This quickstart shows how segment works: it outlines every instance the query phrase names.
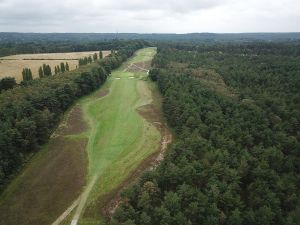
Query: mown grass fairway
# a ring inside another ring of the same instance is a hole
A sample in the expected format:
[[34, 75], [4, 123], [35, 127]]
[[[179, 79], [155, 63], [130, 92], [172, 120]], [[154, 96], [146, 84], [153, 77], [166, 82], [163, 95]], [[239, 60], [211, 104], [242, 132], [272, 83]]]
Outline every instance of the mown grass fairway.
[[105, 86], [103, 86], [101, 91], [109, 89], [108, 95], [98, 98], [98, 92], [81, 100], [80, 104], [90, 125], [89, 141], [87, 148], [89, 161], [88, 176], [88, 182], [93, 184], [91, 188], [88, 183], [87, 192], [83, 196], [75, 214], [80, 214], [80, 224], [87, 224], [93, 221], [98, 221], [101, 217], [101, 213], [97, 206], [101, 205], [101, 199], [112, 191], [120, 186], [126, 179], [139, 165], [144, 160], [160, 148], [160, 133], [154, 126], [149, 123], [139, 115], [136, 109], [141, 106], [152, 103], [152, 93], [149, 86], [150, 81], [144, 79], [147, 75], [147, 71], [136, 73], [128, 72], [127, 68], [131, 63], [148, 61], [152, 59], [156, 51], [156, 48], [147, 48], [137, 52], [135, 56], [120, 68], [112, 73]]

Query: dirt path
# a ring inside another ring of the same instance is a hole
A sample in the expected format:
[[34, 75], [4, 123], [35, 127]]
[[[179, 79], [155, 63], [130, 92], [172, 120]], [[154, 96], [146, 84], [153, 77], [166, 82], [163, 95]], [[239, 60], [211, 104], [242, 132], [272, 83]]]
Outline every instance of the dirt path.
[[80, 201], [80, 196], [79, 198], [75, 200], [71, 206], [53, 223], [51, 224], [54, 225], [58, 225], [62, 223], [62, 221], [64, 221], [67, 217], [78, 205]]
[[79, 219], [85, 205], [88, 197], [97, 179], [97, 176], [94, 176], [91, 181], [88, 185], [83, 194], [80, 196], [77, 208], [72, 220], [71, 225], [77, 225]]
[[149, 71], [149, 69], [145, 68], [139, 66], [134, 63], [129, 64], [123, 71], [124, 72], [125, 72], [129, 70], [133, 67], [134, 67], [139, 70], [146, 71], [148, 75]]

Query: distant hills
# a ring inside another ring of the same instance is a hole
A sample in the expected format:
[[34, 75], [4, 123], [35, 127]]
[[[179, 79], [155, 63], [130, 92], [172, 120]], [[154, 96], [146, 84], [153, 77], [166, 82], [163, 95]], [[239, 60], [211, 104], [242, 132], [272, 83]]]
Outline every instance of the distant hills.
[[7, 43], [11, 42], [18, 43], [23, 42], [46, 41], [54, 42], [61, 41], [100, 41], [116, 39], [129, 40], [141, 39], [148, 40], [167, 40], [184, 41], [188, 41], [195, 40], [193, 41], [212, 42], [246, 42], [259, 41], [270, 42], [293, 41], [300, 41], [300, 32], [290, 33], [193, 33], [183, 34], [163, 33], [149, 33], [145, 34], [141, 33], [26, 33], [4, 32], [0, 32], [0, 43]]

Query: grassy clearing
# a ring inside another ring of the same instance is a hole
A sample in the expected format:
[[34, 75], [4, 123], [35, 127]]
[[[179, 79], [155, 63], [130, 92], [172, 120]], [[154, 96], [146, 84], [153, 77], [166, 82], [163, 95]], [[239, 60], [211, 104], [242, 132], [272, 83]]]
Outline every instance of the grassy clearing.
[[[95, 53], [100, 53], [95, 51], [91, 51], [87, 52], [80, 52], [58, 53], [32, 54], [24, 54], [8, 56], [0, 58], [0, 79], [7, 76], [15, 77], [18, 82], [22, 81], [22, 70], [26, 67], [32, 69], [33, 77], [36, 78], [38, 77], [38, 71], [39, 67], [43, 64], [49, 64], [53, 71], [55, 66], [60, 65], [61, 62], [68, 62], [70, 70], [74, 70], [78, 64], [78, 59], [87, 56], [91, 56]], [[106, 56], [111, 52], [109, 51], [103, 51], [103, 55]]]
[[[155, 48], [149, 48], [138, 51], [125, 65], [113, 72], [106, 84], [102, 89], [110, 89], [109, 93], [105, 97], [97, 98], [97, 93], [81, 100], [80, 104], [90, 125], [89, 141], [87, 148], [89, 161], [88, 176], [89, 182], [95, 182], [89, 193], [85, 196], [87, 199], [85, 206], [79, 206], [84, 209], [80, 214], [82, 215], [79, 224], [89, 224], [97, 221], [101, 221], [101, 214], [98, 207], [101, 203], [101, 200], [113, 190], [119, 187], [140, 164], [144, 160], [159, 149], [161, 136], [158, 130], [139, 115], [136, 109], [141, 106], [152, 102], [152, 93], [149, 86], [151, 82], [143, 79], [147, 75], [146, 71], [137, 73], [125, 71], [128, 65], [132, 63], [147, 61], [151, 60], [155, 53]], [[137, 76], [140, 78], [131, 78]]]

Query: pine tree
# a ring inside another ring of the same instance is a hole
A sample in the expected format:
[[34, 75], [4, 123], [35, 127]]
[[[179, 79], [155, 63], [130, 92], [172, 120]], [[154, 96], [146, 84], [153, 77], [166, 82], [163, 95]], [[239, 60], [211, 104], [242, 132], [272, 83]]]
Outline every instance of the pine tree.
[[69, 66], [67, 61], [65, 67], [66, 71], [69, 71]]
[[101, 50], [99, 53], [99, 58], [102, 59], [103, 57], [103, 52]]
[[93, 58], [94, 62], [95, 61], [99, 58], [98, 57], [97, 53], [94, 53]]
[[44, 72], [42, 67], [40, 65], [39, 69], [38, 74], [39, 72], [39, 77], [42, 78], [44, 77]]
[[29, 80], [32, 80], [33, 78], [32, 74], [31, 69], [28, 68], [28, 76]]
[[24, 68], [22, 72], [23, 81], [29, 81], [33, 79], [31, 70], [28, 68]]
[[56, 65], [55, 68], [55, 74], [58, 74], [58, 70]]
[[88, 59], [88, 63], [92, 63], [93, 61], [91, 56], [89, 56]]
[[48, 72], [51, 77], [52, 73], [50, 65], [48, 65]]
[[23, 81], [24, 81], [28, 80], [26, 79], [27, 77], [26, 70], [27, 69], [23, 68], [22, 73]]
[[47, 67], [46, 69], [47, 65], [45, 64], [43, 64], [42, 67], [44, 76], [45, 76], [49, 75], [47, 73]]
[[88, 58], [86, 57], [84, 57], [83, 61], [83, 65], [87, 65], [88, 63]]
[[51, 67], [49, 65], [43, 64], [44, 77], [45, 76], [51, 76], [52, 74]]
[[61, 72], [64, 73], [65, 71], [65, 64], [63, 62], [60, 64]]

